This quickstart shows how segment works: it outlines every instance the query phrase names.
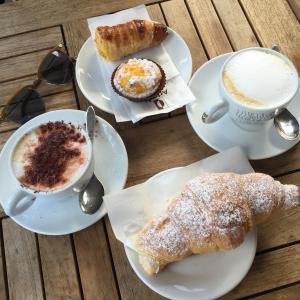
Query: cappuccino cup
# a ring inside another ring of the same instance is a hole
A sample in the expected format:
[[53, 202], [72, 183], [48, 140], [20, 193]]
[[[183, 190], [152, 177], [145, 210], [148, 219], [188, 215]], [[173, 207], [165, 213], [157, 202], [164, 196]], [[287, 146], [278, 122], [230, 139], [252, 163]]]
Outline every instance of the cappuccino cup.
[[253, 47], [236, 52], [226, 60], [220, 71], [219, 78], [219, 90], [220, 100], [201, 116], [204, 123], [213, 123], [228, 113], [233, 122], [244, 130], [258, 130], [262, 124], [271, 119], [292, 101], [297, 91], [299, 83], [298, 74], [294, 65], [287, 57], [276, 51], [266, 48]]
[[77, 195], [76, 191], [80, 190], [93, 175], [94, 166], [92, 144], [85, 130], [77, 124], [67, 123], [63, 121], [51, 121], [30, 127], [13, 145], [9, 160], [9, 171], [17, 187], [15, 191], [8, 200], [5, 211], [7, 215], [12, 216], [16, 215], [26, 210], [32, 205], [34, 201], [39, 201], [36, 197], [47, 200], [62, 199], [71, 195]]

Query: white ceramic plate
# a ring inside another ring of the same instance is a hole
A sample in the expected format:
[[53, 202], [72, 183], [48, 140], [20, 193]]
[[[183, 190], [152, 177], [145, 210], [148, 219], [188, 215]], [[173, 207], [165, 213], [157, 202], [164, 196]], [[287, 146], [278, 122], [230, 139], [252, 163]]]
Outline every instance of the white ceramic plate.
[[[190, 81], [189, 85], [197, 100], [186, 106], [187, 114], [192, 127], [201, 139], [212, 148], [220, 152], [238, 145], [243, 148], [249, 159], [263, 159], [276, 156], [285, 152], [298, 143], [300, 139], [293, 141], [288, 141], [279, 136], [273, 124], [273, 120], [268, 121], [259, 131], [252, 132], [243, 130], [232, 122], [230, 118], [227, 114], [215, 123], [209, 124], [204, 124], [201, 119], [203, 112], [208, 110], [211, 105], [217, 102], [220, 97], [218, 91], [218, 80], [220, 70], [225, 61], [232, 53], [228, 53], [217, 57], [209, 61], [197, 70]], [[288, 108], [300, 123], [300, 89], [299, 89], [294, 100], [289, 104]]]
[[[44, 198], [38, 197], [28, 209], [20, 214], [12, 217], [14, 221], [23, 227], [31, 231], [43, 234], [52, 235], [57, 235], [68, 234], [86, 228], [101, 219], [107, 212], [104, 205], [93, 215], [84, 214], [80, 209], [78, 200], [78, 196], [61, 199], [49, 200]], [[96, 134], [94, 142], [95, 164], [95, 175], [102, 183], [106, 193], [114, 192], [123, 188], [127, 179], [128, 165], [128, 159], [125, 147], [120, 137], [111, 125], [101, 118], [97, 117], [98, 123], [96, 127]], [[65, 109], [51, 112], [43, 114], [31, 120], [17, 130], [8, 140], [0, 154], [0, 203], [5, 209], [7, 200], [16, 187], [14, 182], [9, 176], [7, 171], [8, 167], [8, 158], [13, 144], [27, 129], [30, 125], [44, 123], [49, 121], [64, 120], [77, 124], [85, 124], [85, 112], [77, 110], [69, 110]]]
[[[169, 265], [157, 275], [152, 277], [147, 275], [143, 270], [138, 261], [138, 256], [136, 252], [127, 247], [124, 248], [128, 259], [133, 269], [141, 280], [151, 289], [163, 296], [175, 300], [195, 300], [193, 299], [202, 300], [215, 299], [227, 293], [235, 287], [244, 278], [251, 266], [256, 253], [257, 235], [256, 230], [252, 230], [247, 236], [243, 244], [239, 247], [231, 251], [220, 251], [213, 253], [201, 255], [195, 255], [188, 257], [181, 261], [173, 263]], [[167, 172], [173, 172], [176, 168], [159, 173], [148, 180], [159, 180], [161, 175]]]
[[[102, 76], [97, 59], [98, 53], [92, 37], [89, 37], [82, 47], [78, 55], [76, 63], [76, 78], [79, 86], [83, 94], [93, 105], [106, 112], [113, 113], [109, 96], [105, 92], [105, 87]], [[169, 34], [165, 41], [162, 43], [180, 73], [180, 74], [185, 81], [187, 83], [191, 77], [192, 71], [192, 58], [188, 47], [183, 39], [175, 31], [168, 27]]]

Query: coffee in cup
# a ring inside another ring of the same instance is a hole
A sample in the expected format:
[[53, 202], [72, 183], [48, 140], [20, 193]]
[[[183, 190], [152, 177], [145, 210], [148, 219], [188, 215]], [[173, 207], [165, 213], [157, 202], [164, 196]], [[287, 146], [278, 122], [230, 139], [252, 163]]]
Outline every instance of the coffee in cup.
[[[17, 187], [15, 191], [7, 201], [6, 214], [12, 216], [20, 213], [31, 207], [33, 200], [40, 201], [49, 201], [78, 195], [78, 192], [83, 188], [93, 175], [94, 167], [92, 144], [87, 134], [81, 125], [67, 122], [54, 120], [34, 126], [28, 126], [28, 130], [14, 143], [10, 157], [9, 168], [10, 173], [15, 182]], [[35, 118], [27, 123], [36, 124]], [[36, 200], [37, 194], [41, 200]]]
[[295, 84], [294, 75], [294, 71], [284, 59], [272, 53], [254, 49], [253, 50], [245, 51], [233, 57], [226, 65], [223, 70], [222, 76], [224, 85], [228, 93], [236, 100], [247, 106], [262, 107], [273, 107], [274, 105], [279, 106], [292, 96]]
[[22, 185], [37, 192], [52, 192], [56, 190], [61, 189], [70, 184], [82, 171], [87, 163], [88, 157], [87, 141], [81, 130], [73, 124], [67, 124], [62, 121], [44, 123], [25, 135], [18, 143], [15, 148], [12, 160], [12, 166], [16, 177]]
[[211, 107], [207, 112], [203, 113], [202, 117], [203, 123], [213, 123], [227, 113], [236, 125], [244, 129], [249, 130], [258, 130], [262, 124], [274, 117], [276, 112], [287, 106], [294, 97], [298, 89], [299, 81], [297, 71], [292, 62], [285, 56], [271, 49], [265, 48], [254, 47], [241, 50], [233, 54], [226, 60], [221, 69], [219, 76], [219, 83], [220, 101]]

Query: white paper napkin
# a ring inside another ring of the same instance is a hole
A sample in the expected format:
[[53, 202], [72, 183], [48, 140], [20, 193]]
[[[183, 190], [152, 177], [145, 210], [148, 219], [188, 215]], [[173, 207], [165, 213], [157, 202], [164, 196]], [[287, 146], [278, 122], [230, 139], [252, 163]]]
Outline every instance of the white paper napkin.
[[[113, 62], [108, 62], [103, 58], [98, 55], [98, 62], [106, 88], [106, 92], [112, 101], [112, 106], [117, 122], [129, 121], [136, 122], [147, 116], [163, 113], [167, 113], [195, 100], [194, 96], [180, 75], [177, 69], [162, 44], [158, 46], [140, 51], [123, 59]], [[116, 67], [127, 60], [132, 57], [139, 58], [146, 58], [154, 61], [162, 67], [166, 74], [167, 83], [164, 92], [160, 98], [158, 98], [164, 102], [164, 109], [159, 109], [153, 101], [149, 102], [137, 103], [128, 100], [116, 94], [111, 87], [111, 76]], [[136, 7], [118, 12], [114, 14], [107, 15], [91, 18], [87, 20], [92, 37], [95, 38], [95, 30], [97, 26], [109, 25], [110, 26], [126, 22], [133, 19], [150, 19], [149, 15], [145, 6], [141, 5]]]
[[104, 196], [104, 202], [107, 209], [109, 218], [116, 238], [126, 245], [133, 249], [132, 238], [137, 232], [145, 226], [147, 222], [163, 213], [168, 204], [168, 200], [181, 192], [185, 184], [191, 179], [205, 172], [234, 172], [240, 174], [250, 173], [254, 171], [242, 150], [236, 147], [212, 156], [184, 167], [178, 168], [172, 172], [165, 171], [153, 179], [146, 182], [109, 195]]

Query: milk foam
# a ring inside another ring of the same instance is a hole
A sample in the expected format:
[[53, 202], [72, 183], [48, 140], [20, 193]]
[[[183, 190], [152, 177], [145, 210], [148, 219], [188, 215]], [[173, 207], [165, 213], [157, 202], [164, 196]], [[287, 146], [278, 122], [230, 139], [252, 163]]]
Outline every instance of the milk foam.
[[248, 105], [257, 106], [271, 107], [282, 102], [291, 97], [294, 90], [298, 82], [298, 79], [293, 69], [281, 58], [273, 54], [254, 49], [242, 52], [231, 59], [226, 66], [223, 72], [223, 78], [224, 84], [228, 92], [236, 99]]
[[[22, 179], [25, 174], [25, 169], [29, 162], [29, 157], [33, 152], [35, 148], [39, 143], [38, 138], [38, 130], [33, 130], [27, 134], [19, 141], [14, 150], [12, 161], [12, 167], [15, 175], [20, 181], [22, 183]], [[58, 182], [55, 186], [49, 187], [42, 185], [38, 184], [33, 186], [27, 186], [33, 190], [38, 191], [48, 192], [56, 190], [63, 188], [71, 183], [77, 176], [82, 170], [85, 166], [88, 156], [88, 151], [86, 143], [73, 142], [70, 146], [72, 148], [78, 148], [82, 154], [74, 160], [67, 164], [65, 172], [63, 174], [64, 178], [68, 178], [66, 182]]]

